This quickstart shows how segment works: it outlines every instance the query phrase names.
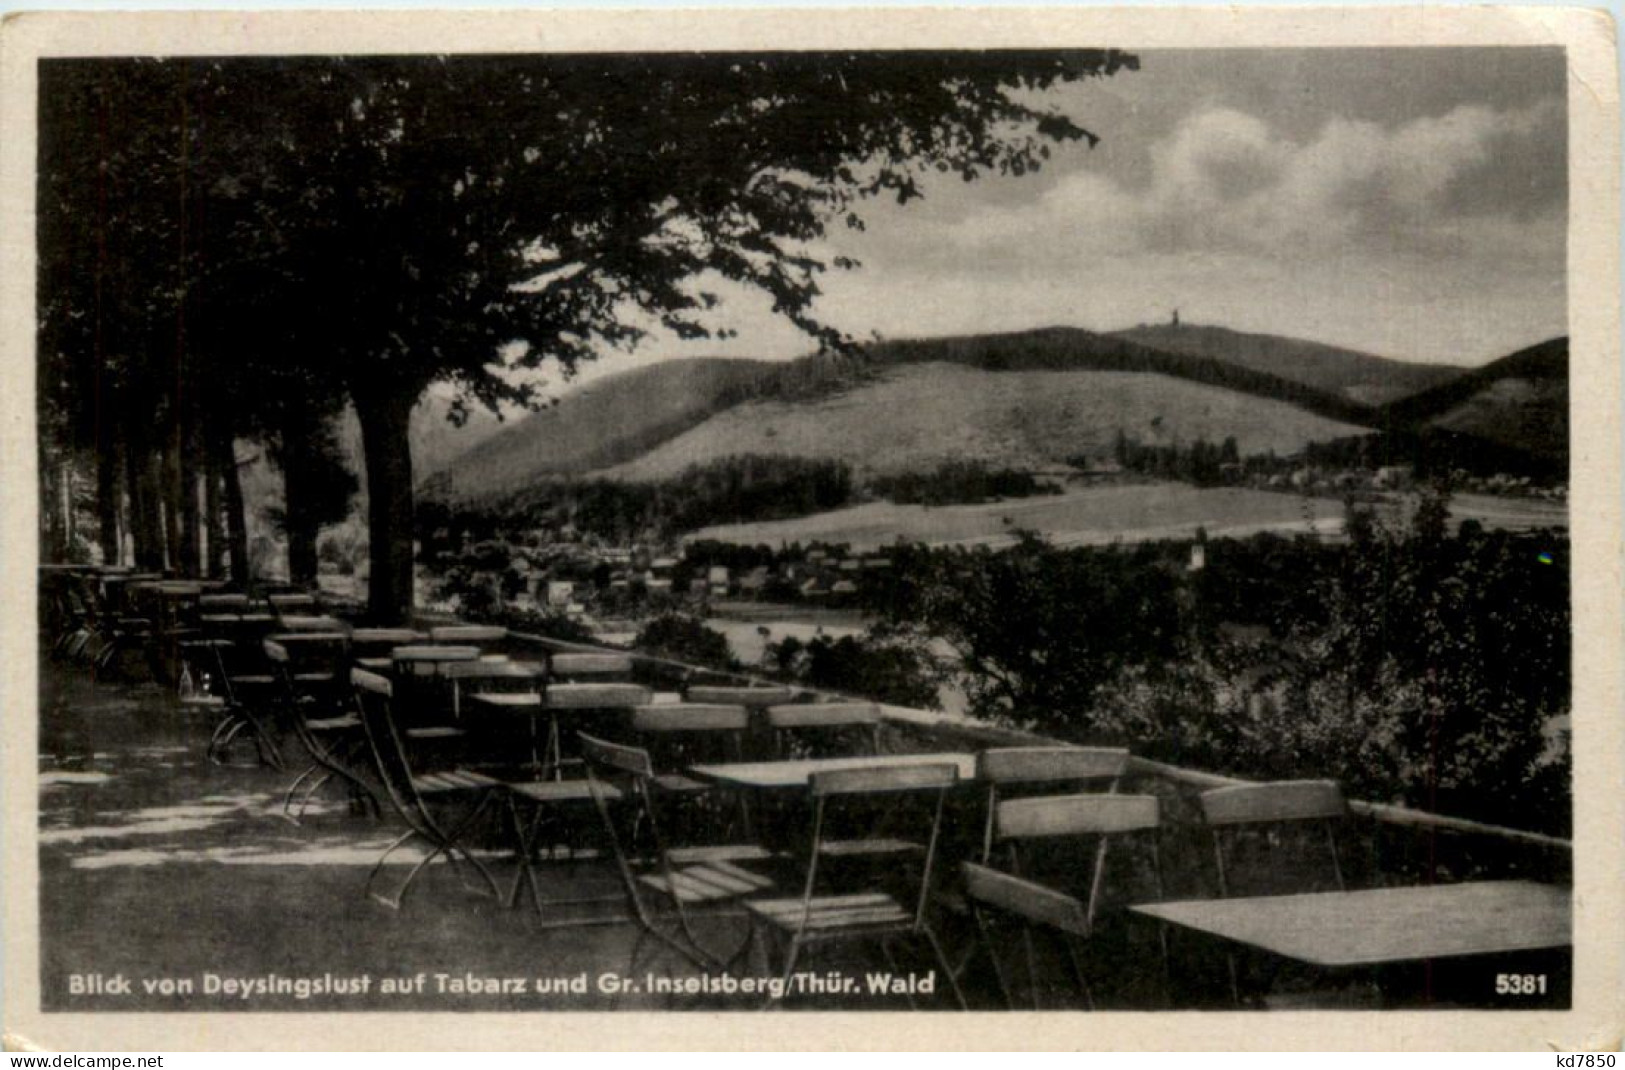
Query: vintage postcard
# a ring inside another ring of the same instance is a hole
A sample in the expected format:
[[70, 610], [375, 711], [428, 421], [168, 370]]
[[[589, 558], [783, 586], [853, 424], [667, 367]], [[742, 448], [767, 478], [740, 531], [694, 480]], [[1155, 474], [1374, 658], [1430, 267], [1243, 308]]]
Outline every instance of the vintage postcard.
[[38, 14], [3, 25], [5, 769], [6, 1043], [50, 1049], [512, 1047], [1617, 1048], [1621, 1034], [1619, 123], [1613, 23], [1600, 12], [1550, 9], [1026, 9], [667, 12]]

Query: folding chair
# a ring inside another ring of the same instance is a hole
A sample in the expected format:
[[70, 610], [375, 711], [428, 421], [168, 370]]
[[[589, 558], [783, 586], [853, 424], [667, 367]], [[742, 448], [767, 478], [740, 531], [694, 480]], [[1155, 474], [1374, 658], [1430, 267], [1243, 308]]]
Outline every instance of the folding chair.
[[1300, 780], [1232, 786], [1204, 792], [1198, 798], [1204, 822], [1211, 832], [1220, 897], [1229, 897], [1233, 873], [1227, 865], [1226, 838], [1248, 829], [1268, 829], [1295, 822], [1317, 822], [1325, 833], [1333, 882], [1338, 890], [1347, 890], [1336, 840], [1336, 826], [1347, 817], [1347, 806], [1339, 785], [1331, 780]]
[[[1284, 827], [1300, 823], [1318, 823], [1324, 831], [1332, 880], [1337, 890], [1347, 890], [1336, 840], [1336, 826], [1347, 818], [1347, 806], [1339, 784], [1329, 780], [1295, 780], [1230, 786], [1203, 792], [1198, 799], [1204, 823], [1209, 829], [1212, 840], [1219, 896], [1224, 899], [1232, 895], [1233, 871], [1227, 860], [1226, 842], [1250, 831], [1263, 831], [1272, 838]], [[1234, 950], [1226, 951], [1232, 999], [1241, 1004], [1241, 988], [1238, 964]], [[1291, 891], [1306, 890], [1300, 884]]]
[[775, 750], [782, 759], [793, 756], [870, 755], [879, 754], [881, 717], [879, 706], [873, 703], [805, 703], [769, 706], [766, 711], [766, 723], [774, 735]]
[[[584, 897], [544, 901], [534, 865], [540, 835], [547, 826], [549, 818], [590, 803], [604, 805], [621, 797], [621, 791], [613, 785], [599, 785], [596, 790], [587, 779], [544, 779], [520, 783], [507, 782], [510, 811], [516, 838], [518, 869], [508, 900], [509, 907], [517, 906], [522, 887], [528, 883], [533, 904], [538, 914], [545, 914], [550, 907], [617, 901], [620, 897]], [[559, 927], [571, 927], [592, 922], [574, 920], [559, 923]], [[530, 811], [528, 817], [520, 812], [527, 803]]]
[[744, 734], [750, 725], [749, 711], [743, 706], [684, 702], [671, 704], [639, 706], [632, 711], [631, 730], [657, 758], [665, 790], [708, 790], [708, 786], [677, 771], [692, 765], [740, 760]]
[[[296, 825], [318, 789], [336, 776], [347, 785], [353, 803], [377, 816], [382, 814], [378, 799], [361, 774], [367, 743], [359, 715], [353, 712], [320, 717], [310, 715], [319, 708], [319, 697], [301, 690], [287, 646], [268, 638], [262, 644], [272, 675], [277, 679], [288, 723], [311, 759], [311, 763], [289, 786], [285, 793], [281, 813]], [[290, 812], [296, 793], [306, 780], [312, 780], [296, 812]]]
[[[780, 986], [787, 986], [803, 948], [832, 943], [878, 943], [889, 966], [896, 968], [893, 943], [900, 938], [924, 938], [963, 1010], [967, 1004], [940, 941], [927, 918], [946, 794], [957, 783], [958, 767], [952, 764], [867, 767], [819, 772], [810, 776], [809, 793], [813, 811], [811, 842], [802, 897], [746, 901], [746, 908], [753, 917], [752, 943], [759, 931], [786, 945]], [[927, 841], [911, 908], [886, 891], [874, 889], [819, 895], [820, 859], [827, 856], [825, 833], [831, 807], [855, 800], [884, 800], [893, 815], [907, 812], [907, 796], [919, 796], [931, 812]]]
[[983, 844], [981, 859], [984, 864], [990, 860], [994, 843], [995, 815], [1002, 798], [1042, 785], [1053, 795], [1057, 784], [1083, 785], [1104, 782], [1107, 793], [1114, 793], [1128, 766], [1129, 750], [1122, 748], [1051, 746], [984, 749], [977, 757], [977, 780], [988, 785]]
[[[631, 730], [654, 760], [653, 774], [661, 791], [667, 795], [684, 794], [692, 800], [687, 815], [690, 819], [722, 821], [719, 809], [710, 803], [718, 797], [711, 785], [688, 776], [682, 771], [694, 765], [741, 760], [744, 737], [750, 725], [750, 712], [740, 705], [685, 703], [642, 706], [632, 711]], [[741, 828], [747, 835], [751, 827], [744, 796], [738, 798]], [[731, 822], [724, 822], [725, 827], [732, 828]]]
[[319, 605], [317, 598], [312, 594], [304, 592], [281, 592], [266, 594], [266, 599], [271, 611], [279, 619], [279, 626], [287, 630], [294, 630], [288, 623], [288, 618], [293, 617], [318, 615]]
[[[770, 859], [772, 854], [754, 844], [709, 844], [675, 848], [668, 844], [663, 817], [670, 794], [646, 749], [612, 743], [583, 733], [579, 737], [594, 802], [613, 850], [627, 903], [641, 934], [632, 951], [627, 972], [633, 975], [647, 940], [654, 939], [701, 967], [728, 968], [748, 946], [750, 936], [729, 956], [710, 951], [694, 930], [697, 920], [718, 917], [718, 908], [735, 907], [740, 899], [773, 888], [772, 879], [741, 867], [738, 862]], [[616, 825], [610, 803], [625, 798], [632, 807], [629, 849]], [[677, 927], [674, 933], [662, 924], [668, 919], [648, 901], [666, 903]], [[634, 844], [642, 833], [652, 842], [651, 857], [643, 857]]]
[[201, 594], [198, 601], [199, 613], [218, 614], [239, 614], [248, 612], [253, 604], [249, 595], [241, 593], [232, 593], [219, 592]]
[[[1008, 799], [995, 804], [990, 842], [1007, 847], [1008, 871], [1002, 873], [988, 864], [964, 863], [962, 869], [982, 949], [991, 962], [1005, 1003], [1014, 1010], [1015, 1000], [998, 953], [1000, 944], [992, 937], [988, 914], [991, 910], [1021, 924], [1033, 1010], [1041, 1009], [1036, 950], [1032, 936], [1035, 925], [1054, 932], [1086, 1005], [1093, 1008], [1093, 998], [1077, 944], [1093, 935], [1101, 897], [1109, 843], [1115, 838], [1142, 833], [1151, 833], [1150, 847], [1156, 898], [1163, 897], [1160, 851], [1155, 835], [1160, 828], [1160, 806], [1157, 797], [1107, 794], [1082, 794]], [[1023, 845], [1033, 846], [1039, 841], [1077, 840], [1098, 836], [1085, 899], [1024, 876]], [[1167, 960], [1164, 929], [1158, 928], [1165, 969]]]
[[275, 682], [272, 676], [246, 673], [227, 656], [241, 653], [233, 642], [226, 640], [197, 641], [196, 657], [201, 661], [212, 661], [218, 679], [222, 713], [211, 735], [205, 754], [212, 765], [231, 765], [228, 756], [231, 746], [240, 736], [246, 735], [254, 745], [258, 763], [280, 771], [285, 768], [272, 721], [265, 717], [264, 689]]
[[[370, 871], [365, 886], [367, 894], [392, 909], [398, 909], [409, 887], [427, 865], [442, 854], [455, 867], [459, 856], [473, 866], [484, 880], [494, 898], [503, 898], [487, 867], [464, 846], [462, 837], [505, 790], [501, 782], [481, 774], [459, 770], [418, 775], [414, 772], [391, 711], [392, 688], [388, 679], [358, 668], [351, 673], [358, 708], [374, 767], [384, 794], [407, 826], [407, 831], [388, 846]], [[371, 889], [388, 856], [412, 839], [428, 845], [430, 851], [416, 863], [393, 896], [384, 896]], [[467, 814], [448, 828], [439, 823], [429, 804], [430, 799], [462, 800]]]
[[599, 719], [606, 715], [621, 716], [624, 711], [649, 706], [653, 695], [647, 688], [630, 683], [606, 682], [549, 683], [543, 689], [543, 709], [548, 716], [547, 741], [542, 765], [561, 776], [563, 768], [569, 761], [562, 752], [565, 719]]
[[407, 628], [358, 628], [351, 631], [351, 652], [355, 666], [377, 672], [388, 672], [392, 664], [391, 653], [395, 647], [423, 643], [427, 638], [424, 633]]
[[444, 666], [442, 674], [450, 684], [453, 716], [460, 719], [465, 695], [497, 692], [532, 691], [540, 686], [547, 672], [540, 664], [504, 660], [490, 661], [482, 659], [477, 661], [452, 663]]

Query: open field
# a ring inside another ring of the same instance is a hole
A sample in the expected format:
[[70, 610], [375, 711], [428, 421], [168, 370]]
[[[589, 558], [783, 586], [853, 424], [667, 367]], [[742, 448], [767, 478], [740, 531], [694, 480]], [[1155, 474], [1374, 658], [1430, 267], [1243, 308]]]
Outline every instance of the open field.
[[[1021, 530], [1036, 531], [1060, 546], [1191, 538], [1202, 527], [1210, 537], [1243, 537], [1266, 531], [1337, 536], [1342, 530], [1345, 507], [1341, 501], [1241, 488], [1206, 488], [1164, 483], [1088, 488], [1055, 496], [956, 506], [932, 507], [876, 502], [791, 520], [706, 527], [691, 536], [750, 545], [819, 541], [848, 544], [856, 551], [874, 550], [901, 541], [941, 545], [1009, 545]], [[1563, 503], [1462, 494], [1451, 503], [1454, 520], [1476, 519], [1488, 527], [1516, 530], [1567, 526], [1567, 510]]]
[[854, 550], [874, 550], [899, 541], [944, 545], [1004, 545], [1014, 541], [1019, 530], [1035, 531], [1062, 545], [1191, 537], [1203, 526], [1210, 536], [1244, 534], [1263, 530], [1335, 532], [1341, 529], [1343, 507], [1338, 502], [1237, 488], [1204, 489], [1175, 484], [1143, 484], [1075, 490], [1061, 495], [969, 505], [934, 507], [877, 502], [792, 520], [707, 527], [693, 536], [747, 544], [821, 541], [850, 544]]

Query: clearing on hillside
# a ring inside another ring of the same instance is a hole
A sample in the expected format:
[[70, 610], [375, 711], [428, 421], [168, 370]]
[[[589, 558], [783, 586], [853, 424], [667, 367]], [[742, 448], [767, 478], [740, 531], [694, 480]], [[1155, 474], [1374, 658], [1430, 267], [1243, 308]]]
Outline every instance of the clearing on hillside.
[[1146, 445], [1236, 438], [1241, 454], [1299, 452], [1307, 442], [1360, 434], [1364, 429], [1313, 414], [1289, 404], [1156, 374], [1108, 371], [989, 371], [945, 362], [888, 367], [877, 379], [841, 394], [807, 403], [749, 402], [721, 412], [631, 461], [603, 471], [604, 476], [637, 481], [670, 478], [693, 466], [737, 455], [777, 455], [844, 460], [861, 475], [930, 470], [949, 460], [979, 461], [993, 468], [1037, 468], [1079, 456], [1110, 457], [1118, 430]]

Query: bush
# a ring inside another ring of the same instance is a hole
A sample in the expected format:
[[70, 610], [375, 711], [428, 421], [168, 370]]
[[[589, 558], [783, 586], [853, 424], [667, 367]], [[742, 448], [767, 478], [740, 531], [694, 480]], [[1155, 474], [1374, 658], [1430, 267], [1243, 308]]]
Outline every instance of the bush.
[[726, 671], [737, 671], [740, 665], [733, 656], [726, 637], [691, 617], [670, 614], [649, 621], [637, 635], [633, 645], [640, 651], [671, 660]]
[[844, 636], [836, 640], [822, 635], [805, 644], [793, 636], [767, 646], [766, 659], [784, 677], [816, 689], [862, 697], [889, 704], [926, 709], [940, 709], [939, 693], [941, 677], [933, 659], [923, 650], [872, 636], [862, 637]]

